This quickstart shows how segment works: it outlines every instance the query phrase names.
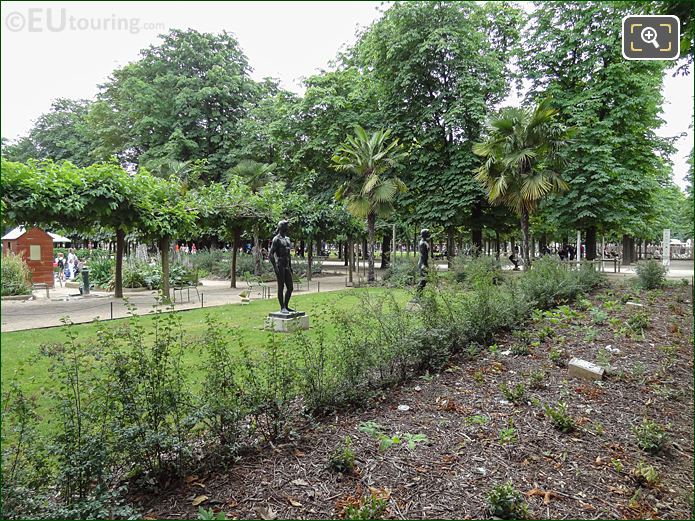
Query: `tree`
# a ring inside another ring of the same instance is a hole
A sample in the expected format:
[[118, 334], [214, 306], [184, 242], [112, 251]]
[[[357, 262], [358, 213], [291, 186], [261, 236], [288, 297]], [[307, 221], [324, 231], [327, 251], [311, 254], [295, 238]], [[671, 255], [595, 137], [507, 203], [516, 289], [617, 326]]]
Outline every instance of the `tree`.
[[14, 161], [25, 162], [29, 159], [48, 159], [56, 161], [67, 160], [76, 165], [84, 167], [93, 163], [96, 159], [93, 153], [98, 144], [88, 125], [87, 116], [90, 109], [91, 103], [85, 100], [74, 100], [59, 98], [52, 103], [50, 111], [40, 116], [36, 121], [26, 137], [20, 139], [8, 150], [3, 152], [5, 156]]
[[346, 178], [336, 194], [336, 200], [346, 202], [348, 210], [355, 216], [367, 218], [369, 257], [368, 282], [375, 282], [374, 263], [374, 248], [376, 216], [385, 217], [393, 211], [393, 207], [397, 193], [406, 191], [406, 184], [391, 173], [407, 155], [397, 139], [391, 139], [391, 130], [379, 130], [369, 135], [357, 124], [354, 136], [348, 136], [346, 143], [340, 147], [333, 157], [336, 170], [346, 174]]
[[[228, 181], [231, 177], [236, 176], [241, 178], [246, 182], [254, 196], [257, 196], [262, 189], [274, 180], [273, 171], [276, 165], [260, 163], [252, 160], [243, 160], [225, 174], [225, 181]], [[254, 244], [255, 275], [259, 277], [262, 273], [262, 259], [260, 243], [260, 223], [256, 222], [253, 227]]]
[[234, 161], [234, 149], [240, 137], [239, 123], [246, 116], [247, 104], [256, 94], [257, 88], [249, 76], [249, 64], [235, 37], [225, 32], [216, 35], [194, 31], [171, 30], [160, 44], [143, 50], [141, 59], [116, 70], [99, 95], [100, 104], [92, 117], [100, 123], [103, 151], [119, 156], [126, 164], [138, 164], [164, 158], [186, 161], [206, 158], [210, 167], [205, 171], [204, 181], [218, 180]]
[[476, 178], [485, 188], [491, 203], [506, 205], [519, 216], [523, 238], [523, 250], [525, 269], [529, 269], [531, 260], [529, 249], [529, 219], [542, 199], [550, 193], [565, 191], [568, 185], [555, 169], [560, 161], [562, 150], [567, 144], [568, 132], [564, 125], [557, 122], [558, 113], [549, 100], [545, 100], [532, 109], [514, 108], [505, 108], [489, 122], [488, 135], [483, 142], [474, 144], [473, 151], [485, 160], [477, 171]]
[[378, 125], [387, 126], [405, 143], [418, 143], [418, 153], [409, 156], [399, 174], [410, 189], [399, 201], [399, 214], [407, 216], [412, 224], [432, 228], [438, 225], [451, 230], [465, 222], [474, 226], [484, 194], [471, 173], [481, 164], [471, 150], [471, 144], [480, 139], [486, 118], [494, 105], [505, 98], [514, 75], [510, 67], [517, 46], [524, 12], [505, 2], [484, 3], [468, 2], [397, 2], [384, 12], [384, 16], [365, 32], [351, 53], [349, 62], [359, 68], [373, 85], [379, 116]]
[[575, 137], [566, 149], [567, 164], [562, 173], [570, 189], [560, 197], [551, 195], [540, 209], [544, 221], [554, 223], [556, 229], [567, 230], [585, 229], [587, 234], [587, 259], [594, 259], [597, 233], [621, 233], [627, 237], [638, 232], [645, 218], [655, 206], [654, 196], [660, 186], [667, 182], [668, 170], [663, 168], [663, 160], [672, 150], [671, 141], [657, 136], [654, 131], [663, 123], [660, 117], [663, 103], [661, 88], [666, 61], [626, 61], [621, 54], [620, 32], [612, 29], [620, 26], [623, 16], [638, 8], [635, 4], [612, 2], [566, 2], [562, 3], [538, 3], [527, 32], [522, 67], [531, 82], [530, 99], [537, 99], [551, 96], [563, 122], [576, 129]]
[[136, 197], [137, 229], [142, 237], [155, 241], [160, 251], [162, 268], [162, 292], [167, 301], [170, 297], [170, 276], [169, 253], [172, 239], [181, 236], [185, 236], [194, 230], [197, 214], [197, 210], [191, 197], [188, 197], [179, 180], [174, 177], [164, 179], [153, 176], [142, 168], [133, 178]]

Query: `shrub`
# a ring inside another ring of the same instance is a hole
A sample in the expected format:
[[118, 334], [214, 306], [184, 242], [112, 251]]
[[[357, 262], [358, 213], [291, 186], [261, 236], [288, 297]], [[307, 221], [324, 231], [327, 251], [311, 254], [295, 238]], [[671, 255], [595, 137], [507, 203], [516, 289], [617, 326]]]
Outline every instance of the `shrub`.
[[652, 454], [656, 454], [662, 451], [668, 442], [668, 436], [665, 429], [658, 424], [646, 418], [644, 418], [641, 424], [633, 427], [632, 430], [637, 440], [638, 447], [648, 453]]
[[529, 375], [529, 387], [532, 389], [540, 389], [545, 388], [545, 381], [547, 378], [546, 372], [542, 369], [533, 369]]
[[503, 279], [503, 273], [499, 261], [490, 256], [482, 255], [478, 257], [468, 258], [463, 256], [455, 257], [452, 261], [451, 271], [453, 271], [455, 280], [466, 284], [470, 286], [474, 286], [481, 282], [490, 282], [496, 284], [500, 283]]
[[628, 317], [627, 322], [628, 326], [634, 331], [642, 332], [644, 329], [648, 329], [650, 325], [649, 314], [645, 311], [637, 311], [632, 314]]
[[112, 282], [115, 271], [115, 261], [107, 256], [103, 256], [93, 255], [88, 262], [88, 267], [90, 275], [90, 282], [97, 286], [107, 288]]
[[490, 514], [495, 517], [505, 519], [525, 519], [528, 515], [528, 506], [525, 501], [522, 493], [516, 490], [511, 482], [508, 482], [503, 484], [497, 485], [489, 492], [487, 499], [490, 510]]
[[347, 435], [343, 444], [335, 448], [330, 457], [328, 467], [333, 470], [342, 473], [349, 474], [355, 471], [355, 454], [351, 447], [352, 439]]
[[575, 427], [574, 419], [568, 414], [566, 404], [563, 402], [558, 402], [557, 406], [555, 407], [548, 405], [544, 407], [546, 414], [550, 419], [554, 427], [564, 433], [568, 433], [573, 431]]
[[499, 388], [506, 400], [513, 403], [517, 404], [521, 402], [524, 398], [526, 394], [526, 389], [524, 383], [517, 383], [514, 387], [510, 388], [504, 383], [502, 383]]
[[28, 266], [21, 256], [12, 252], [8, 252], [2, 257], [1, 264], [1, 272], [2, 296], [25, 295], [31, 294], [31, 275]]
[[658, 472], [653, 466], [649, 465], [642, 461], [639, 461], [634, 471], [634, 475], [638, 482], [645, 484], [649, 486], [653, 487], [658, 485], [660, 481], [660, 477]]
[[650, 290], [660, 288], [664, 286], [665, 282], [666, 267], [659, 261], [652, 259], [645, 262], [641, 262], [637, 263], [636, 270], [637, 276], [638, 274], [639, 286], [643, 289]]
[[382, 280], [388, 287], [398, 287], [411, 286], [417, 283], [419, 279], [418, 261], [416, 257], [396, 256], [383, 275]]

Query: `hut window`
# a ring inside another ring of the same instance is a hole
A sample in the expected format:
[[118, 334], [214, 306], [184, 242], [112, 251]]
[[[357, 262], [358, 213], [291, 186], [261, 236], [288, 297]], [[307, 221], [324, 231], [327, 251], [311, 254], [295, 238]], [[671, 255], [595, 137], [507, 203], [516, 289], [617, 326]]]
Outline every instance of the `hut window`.
[[41, 246], [39, 245], [30, 245], [30, 255], [29, 260], [36, 261], [40, 261], [41, 259]]

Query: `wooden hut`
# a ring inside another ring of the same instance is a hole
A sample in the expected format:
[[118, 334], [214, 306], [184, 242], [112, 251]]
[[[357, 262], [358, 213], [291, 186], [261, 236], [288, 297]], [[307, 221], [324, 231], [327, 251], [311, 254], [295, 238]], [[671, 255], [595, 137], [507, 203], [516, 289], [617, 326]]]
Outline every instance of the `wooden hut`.
[[54, 270], [53, 266], [54, 258], [54, 238], [48, 233], [36, 227], [25, 229], [22, 225], [9, 232], [1, 238], [3, 255], [10, 251], [23, 257], [29, 268], [32, 278], [32, 284], [46, 283], [50, 288], [54, 287]]

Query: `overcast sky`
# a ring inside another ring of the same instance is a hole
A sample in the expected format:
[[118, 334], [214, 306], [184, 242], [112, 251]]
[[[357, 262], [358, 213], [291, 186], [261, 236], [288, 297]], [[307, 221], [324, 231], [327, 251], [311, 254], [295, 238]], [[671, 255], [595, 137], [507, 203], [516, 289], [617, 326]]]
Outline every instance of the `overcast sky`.
[[[32, 2], [1, 2], [0, 9], [2, 21], [1, 38], [2, 77], [1, 84], [1, 135], [11, 139], [27, 133], [36, 118], [49, 110], [52, 100], [59, 97], [92, 99], [97, 92], [97, 85], [105, 81], [113, 69], [138, 58], [139, 50], [157, 42], [157, 35], [171, 28], [191, 28], [203, 32], [220, 32], [224, 30], [235, 34], [252, 67], [255, 80], [270, 76], [280, 79], [285, 88], [301, 93], [300, 79], [327, 67], [339, 49], [354, 42], [357, 29], [368, 25], [380, 16], [381, 2]], [[665, 125], [657, 132], [664, 136], [688, 135], [677, 142], [678, 152], [674, 158], [674, 179], [681, 186], [688, 167], [686, 161], [693, 144], [693, 131], [689, 128], [693, 115], [693, 76], [672, 78], [670, 74], [665, 81]]]

